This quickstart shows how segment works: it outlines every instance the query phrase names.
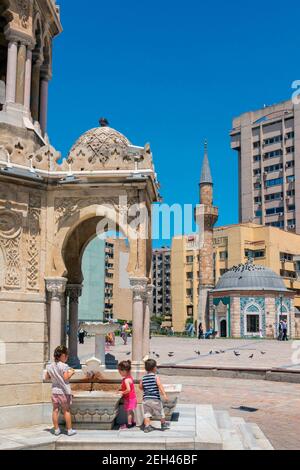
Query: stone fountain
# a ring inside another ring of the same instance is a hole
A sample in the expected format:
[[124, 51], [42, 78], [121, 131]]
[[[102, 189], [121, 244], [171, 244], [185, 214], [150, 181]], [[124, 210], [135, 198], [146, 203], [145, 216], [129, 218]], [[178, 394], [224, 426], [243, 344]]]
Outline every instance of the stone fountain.
[[113, 429], [119, 410], [119, 406], [122, 396], [117, 389], [111, 386], [109, 390], [99, 390], [99, 387], [104, 388], [101, 384], [107, 380], [105, 361], [105, 340], [107, 335], [114, 332], [118, 329], [118, 325], [112, 323], [90, 322], [86, 322], [79, 325], [90, 335], [95, 336], [95, 352], [93, 357], [86, 361], [82, 366], [82, 371], [76, 373], [77, 383], [72, 383], [73, 401], [71, 408], [72, 419], [75, 427], [79, 428], [89, 429], [106, 430]]
[[95, 336], [95, 353], [93, 357], [86, 361], [86, 364], [82, 366], [83, 373], [88, 376], [89, 375], [93, 375], [100, 374], [104, 372], [106, 368], [105, 355], [105, 350], [106, 336], [111, 333], [113, 333], [119, 329], [119, 325], [114, 323], [90, 322], [85, 322], [80, 324], [80, 327], [84, 329], [89, 335]]

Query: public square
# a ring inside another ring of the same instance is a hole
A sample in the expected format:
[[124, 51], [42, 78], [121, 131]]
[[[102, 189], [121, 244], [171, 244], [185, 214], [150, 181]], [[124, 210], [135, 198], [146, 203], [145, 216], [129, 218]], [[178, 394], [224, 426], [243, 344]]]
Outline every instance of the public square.
[[[257, 423], [275, 449], [289, 450], [296, 449], [300, 450], [300, 441], [298, 433], [300, 418], [300, 383], [290, 383], [251, 379], [232, 378], [201, 376], [203, 377], [189, 376], [191, 371], [187, 370], [184, 376], [172, 376], [172, 372], [168, 371], [166, 376], [163, 367], [161, 370], [163, 382], [168, 383], [183, 383], [183, 391], [180, 396], [180, 404], [211, 404], [215, 409], [228, 411], [230, 415], [243, 418], [248, 422]], [[187, 338], [153, 337], [151, 341], [151, 353], [160, 354], [159, 358], [152, 354], [157, 361], [159, 365], [208, 366], [212, 368], [216, 367], [265, 369], [270, 368], [290, 370], [300, 370], [299, 349], [300, 344], [292, 341], [282, 342], [267, 340], [202, 340]], [[128, 340], [128, 345], [124, 346], [121, 338], [116, 338], [116, 347], [110, 347], [109, 352], [119, 360], [124, 360], [130, 350], [131, 339]], [[79, 347], [80, 356], [82, 360], [90, 356], [94, 346], [94, 339], [89, 337], [84, 345]], [[241, 406], [257, 409], [254, 413], [237, 410]], [[293, 355], [298, 349], [298, 360], [293, 361]], [[174, 358], [169, 357], [169, 352], [175, 352]], [[233, 351], [240, 352], [241, 356], [235, 356]], [[216, 351], [222, 351], [226, 353], [216, 354]], [[201, 357], [194, 352], [201, 351]], [[248, 358], [254, 354], [253, 360]]]

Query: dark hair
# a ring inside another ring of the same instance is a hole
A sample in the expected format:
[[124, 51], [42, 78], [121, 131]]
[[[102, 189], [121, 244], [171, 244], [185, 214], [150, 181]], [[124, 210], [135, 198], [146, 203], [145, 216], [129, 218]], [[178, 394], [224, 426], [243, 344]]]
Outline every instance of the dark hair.
[[129, 360], [125, 361], [123, 361], [118, 365], [118, 369], [123, 372], [130, 372], [131, 370], [131, 361]]
[[147, 372], [152, 372], [157, 366], [157, 362], [153, 359], [148, 359], [145, 363], [145, 368]]
[[60, 346], [56, 348], [54, 352], [54, 358], [57, 363], [60, 359], [62, 355], [68, 355], [69, 353], [68, 348], [65, 346]]

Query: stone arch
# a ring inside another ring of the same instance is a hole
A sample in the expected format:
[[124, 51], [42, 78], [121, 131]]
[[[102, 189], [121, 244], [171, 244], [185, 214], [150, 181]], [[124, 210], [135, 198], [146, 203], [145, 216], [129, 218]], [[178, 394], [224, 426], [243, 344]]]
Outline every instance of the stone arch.
[[[139, 245], [142, 241], [135, 238], [134, 233], [128, 225], [121, 225], [118, 214], [115, 210], [105, 210], [105, 207], [96, 204], [84, 208], [68, 219], [68, 225], [61, 227], [56, 235], [53, 250], [53, 261], [54, 273], [51, 274], [68, 278], [70, 283], [78, 283], [82, 282], [81, 261], [85, 248], [92, 239], [95, 238], [98, 224], [104, 219], [112, 223], [116, 231], [122, 233], [128, 239], [130, 250], [128, 269], [129, 274], [135, 277], [149, 277], [147, 270], [144, 249], [140, 250]], [[74, 251], [67, 252], [73, 242]], [[68, 266], [72, 266], [72, 273], [69, 272]]]
[[37, 49], [40, 53], [42, 51], [43, 43], [43, 37], [42, 20], [41, 16], [39, 12], [37, 12], [34, 18], [33, 23], [33, 33], [35, 40], [35, 52]]
[[[263, 311], [261, 307], [258, 302], [255, 302], [255, 300], [252, 300], [245, 305], [244, 312], [244, 332], [243, 332], [245, 336], [253, 334], [253, 335], [257, 335], [262, 333], [263, 327]], [[248, 316], [250, 316], [251, 315], [257, 315], [259, 318], [259, 327], [257, 332], [253, 333], [249, 332], [247, 323], [248, 321]]]

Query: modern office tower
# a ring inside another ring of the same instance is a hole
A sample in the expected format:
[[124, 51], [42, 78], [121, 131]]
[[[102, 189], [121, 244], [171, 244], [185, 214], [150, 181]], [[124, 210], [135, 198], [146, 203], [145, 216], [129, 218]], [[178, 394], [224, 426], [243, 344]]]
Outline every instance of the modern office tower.
[[154, 287], [153, 298], [153, 315], [158, 317], [165, 316], [170, 316], [171, 312], [171, 253], [170, 248], [163, 247], [163, 248], [153, 250], [153, 283]]
[[233, 120], [233, 127], [231, 133], [231, 147], [238, 152], [239, 172], [239, 223], [249, 222], [276, 227], [300, 234], [300, 105], [295, 104], [291, 101], [286, 101], [275, 105], [265, 107], [257, 111], [245, 113]]

